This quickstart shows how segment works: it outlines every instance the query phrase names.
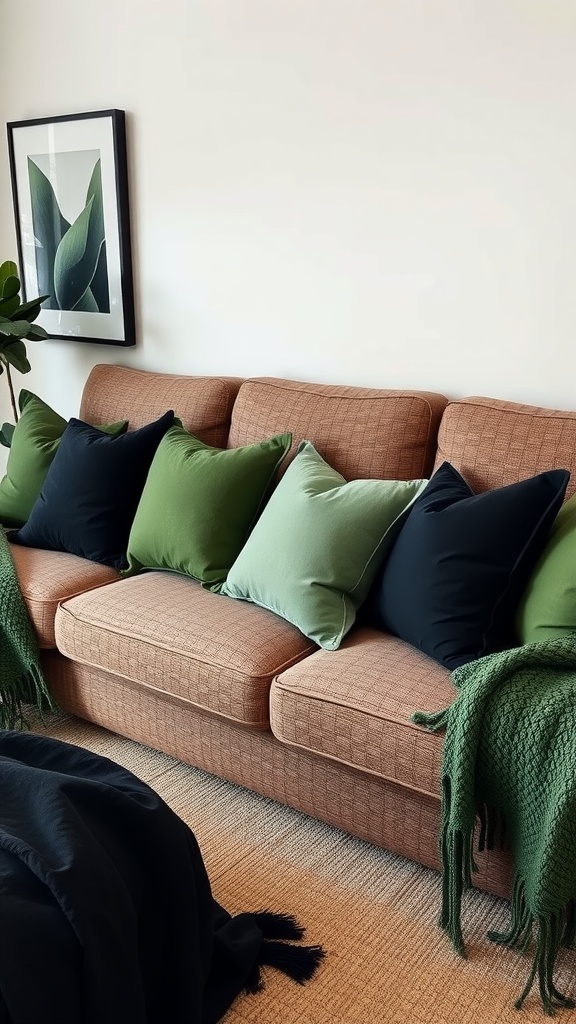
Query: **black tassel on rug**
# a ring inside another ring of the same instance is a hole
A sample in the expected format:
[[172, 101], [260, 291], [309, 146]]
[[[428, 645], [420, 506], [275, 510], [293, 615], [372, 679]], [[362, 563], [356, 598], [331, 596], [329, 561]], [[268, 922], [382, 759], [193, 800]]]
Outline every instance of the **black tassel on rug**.
[[262, 941], [258, 961], [251, 972], [246, 984], [246, 991], [251, 993], [260, 992], [264, 984], [260, 967], [267, 966], [276, 968], [301, 985], [312, 978], [326, 954], [320, 945], [306, 946], [298, 946], [293, 943], [303, 938], [305, 929], [297, 923], [293, 916], [269, 911], [261, 911], [252, 915], [262, 933]]

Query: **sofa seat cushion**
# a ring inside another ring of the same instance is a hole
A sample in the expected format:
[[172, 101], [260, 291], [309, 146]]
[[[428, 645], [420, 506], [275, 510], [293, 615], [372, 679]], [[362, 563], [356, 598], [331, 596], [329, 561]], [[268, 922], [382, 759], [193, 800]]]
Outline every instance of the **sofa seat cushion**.
[[398, 638], [366, 628], [358, 628], [352, 632], [337, 652], [319, 651], [299, 664], [279, 674], [272, 683], [270, 716], [272, 732], [280, 741], [330, 758], [434, 797], [439, 797], [443, 735], [429, 732], [409, 721], [413, 710], [436, 711], [450, 704], [456, 695], [447, 670]]
[[208, 591], [191, 578], [169, 572], [153, 571], [122, 580], [107, 588], [78, 596], [60, 605], [56, 618], [56, 642], [61, 653], [74, 660], [111, 673], [192, 704], [199, 708], [255, 728], [269, 729], [269, 691], [272, 678], [318, 648], [294, 627], [270, 612]]
[[72, 554], [56, 551], [50, 551], [16, 545], [9, 545], [22, 594], [38, 639], [39, 647], [43, 649], [55, 649], [55, 617], [58, 603], [78, 593], [98, 588], [119, 578], [119, 574], [115, 569], [92, 562]]

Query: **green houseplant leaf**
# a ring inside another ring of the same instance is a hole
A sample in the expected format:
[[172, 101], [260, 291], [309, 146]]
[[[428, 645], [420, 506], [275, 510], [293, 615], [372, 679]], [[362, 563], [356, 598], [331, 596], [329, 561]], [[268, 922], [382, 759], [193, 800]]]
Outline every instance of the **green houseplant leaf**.
[[47, 296], [40, 296], [40, 297], [20, 305], [18, 311], [20, 317], [24, 316], [30, 322], [34, 321], [40, 313], [41, 309], [41, 302]]
[[5, 360], [21, 373], [25, 373], [30, 371], [31, 367], [26, 354], [26, 348], [22, 340], [18, 340], [6, 346], [2, 350]]
[[46, 330], [39, 325], [30, 325], [30, 330], [26, 336], [26, 340], [34, 340], [32, 341], [45, 340], [48, 336]]
[[21, 308], [19, 305], [19, 295], [14, 295], [12, 297], [0, 300], [0, 316], [10, 318], [19, 311], [21, 312]]
[[16, 264], [12, 261], [5, 261], [0, 267], [0, 316], [9, 317], [18, 309], [19, 303], [19, 290], [20, 284], [18, 278]]
[[0, 444], [7, 448], [11, 447], [15, 426], [16, 425], [5, 421], [0, 429]]
[[18, 272], [16, 264], [12, 261], [4, 261], [0, 267], [0, 289], [3, 289], [5, 281], [10, 277], [18, 277]]
[[8, 300], [8, 301], [18, 297], [20, 289], [20, 283], [18, 277], [14, 275], [10, 275], [3, 281], [0, 298], [3, 302]]
[[0, 317], [0, 349], [2, 349], [7, 345], [12, 344], [14, 339], [21, 339], [26, 337], [30, 328], [29, 321], [15, 321]]
[[[42, 303], [48, 296], [42, 295], [25, 303], [20, 303], [20, 284], [15, 264], [11, 261], [5, 261], [0, 267], [0, 345], [0, 375], [6, 371], [14, 422], [18, 422], [18, 415], [11, 375], [11, 367], [22, 373], [29, 372], [31, 368], [26, 352], [25, 339], [35, 341], [47, 338], [48, 334], [42, 326], [32, 323], [40, 313]], [[7, 430], [8, 424], [4, 424], [0, 432], [0, 444], [9, 446], [11, 442], [11, 433]]]

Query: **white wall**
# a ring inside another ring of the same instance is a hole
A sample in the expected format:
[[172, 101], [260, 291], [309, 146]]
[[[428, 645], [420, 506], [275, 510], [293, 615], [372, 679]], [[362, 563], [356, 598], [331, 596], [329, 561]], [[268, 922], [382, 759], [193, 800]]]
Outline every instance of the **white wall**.
[[[97, 361], [115, 361], [174, 372], [284, 375], [313, 380], [441, 390], [451, 396], [476, 393], [576, 409], [576, 5], [573, 0], [94, 0], [3, 0], [3, 22], [10, 30], [0, 65], [0, 112], [4, 121], [114, 107], [127, 110], [138, 342], [135, 350], [57, 341], [28, 346], [34, 371], [16, 381], [38, 392], [65, 414], [75, 414], [86, 372]], [[0, 155], [1, 259], [16, 257], [7, 148]], [[4, 380], [0, 379], [0, 412], [6, 415]]]

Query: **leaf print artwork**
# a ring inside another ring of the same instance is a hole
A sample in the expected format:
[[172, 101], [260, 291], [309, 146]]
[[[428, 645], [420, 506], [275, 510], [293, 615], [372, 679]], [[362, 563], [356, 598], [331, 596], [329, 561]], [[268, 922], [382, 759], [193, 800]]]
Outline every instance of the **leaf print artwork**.
[[[126, 128], [126, 112], [117, 108], [8, 122], [8, 145], [18, 251], [19, 272], [24, 302], [38, 295], [38, 323], [31, 326], [32, 331], [44, 330], [48, 338], [111, 345], [135, 346], [136, 339], [130, 222]], [[17, 344], [12, 355], [18, 360], [19, 353]], [[9, 327], [13, 335], [18, 326]], [[5, 301], [13, 301], [7, 293]]]
[[[53, 154], [29, 155], [28, 170], [38, 283], [41, 290], [49, 296], [42, 306], [47, 309], [78, 310], [85, 312], [110, 313], [110, 303], [102, 189], [100, 151], [91, 150]], [[60, 185], [58, 196], [53, 183], [56, 179]]]

